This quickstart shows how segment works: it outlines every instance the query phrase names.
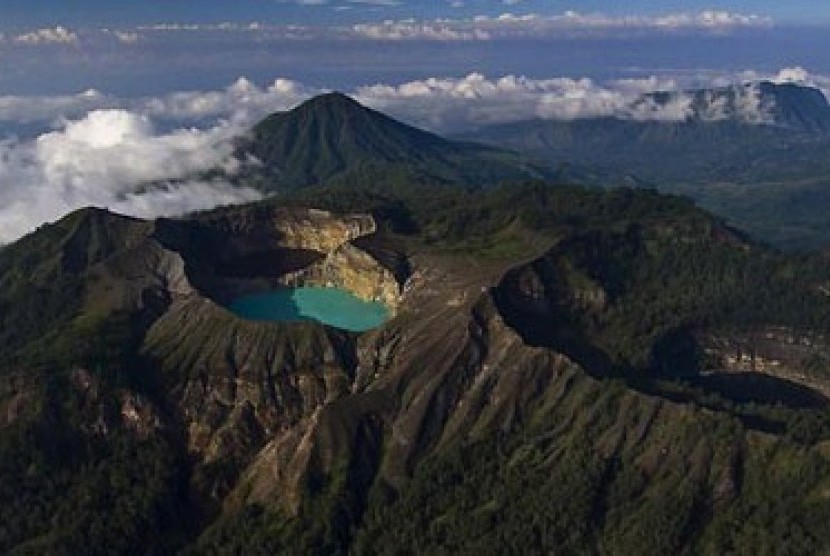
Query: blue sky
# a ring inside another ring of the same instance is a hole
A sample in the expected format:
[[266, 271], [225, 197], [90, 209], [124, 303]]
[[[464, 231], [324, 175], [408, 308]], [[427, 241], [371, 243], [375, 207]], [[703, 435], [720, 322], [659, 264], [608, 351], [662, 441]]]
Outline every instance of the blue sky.
[[825, 0], [625, 0], [0, 0], [0, 95], [71, 93], [91, 88], [118, 95], [142, 95], [181, 90], [222, 88], [242, 76], [264, 85], [279, 76], [320, 87], [347, 89], [362, 85], [482, 73], [492, 77], [513, 74], [534, 77], [566, 76], [602, 79], [659, 74], [749, 70], [773, 72], [783, 67], [803, 66], [814, 72], [830, 73], [830, 3]]
[[327, 24], [386, 18], [405, 18], [464, 17], [479, 14], [496, 14], [505, 12], [552, 14], [571, 10], [612, 14], [640, 14], [649, 15], [710, 9], [769, 15], [782, 22], [799, 22], [803, 23], [830, 22], [830, 3], [820, 0], [697, 0], [675, 1], [643, 0], [569, 0], [463, 0], [456, 2], [447, 0], [161, 0], [1, 0], [0, 5], [3, 14], [2, 26], [7, 29], [19, 29], [34, 26], [73, 25], [130, 25], [156, 23], [162, 21], [192, 21], [207, 22], [256, 20], [302, 24]]

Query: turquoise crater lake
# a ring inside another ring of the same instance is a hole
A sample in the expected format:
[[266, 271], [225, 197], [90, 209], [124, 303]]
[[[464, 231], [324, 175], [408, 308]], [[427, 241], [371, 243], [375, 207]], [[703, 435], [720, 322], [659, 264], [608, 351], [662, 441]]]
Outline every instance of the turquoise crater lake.
[[382, 303], [365, 301], [345, 290], [337, 288], [313, 287], [300, 287], [249, 295], [236, 299], [230, 304], [229, 309], [240, 317], [252, 320], [278, 322], [317, 321], [341, 329], [357, 332], [362, 332], [381, 326], [390, 316], [389, 309]]

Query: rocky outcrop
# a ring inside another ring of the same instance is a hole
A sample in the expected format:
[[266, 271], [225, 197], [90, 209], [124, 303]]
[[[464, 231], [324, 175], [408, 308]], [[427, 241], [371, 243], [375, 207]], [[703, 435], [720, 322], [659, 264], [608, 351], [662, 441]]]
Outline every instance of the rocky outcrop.
[[309, 417], [328, 400], [348, 391], [353, 362], [349, 336], [313, 322], [284, 324], [255, 322], [239, 319], [207, 298], [191, 297], [174, 301], [170, 308], [150, 329], [144, 344], [144, 352], [160, 364], [177, 385], [172, 394], [188, 432], [188, 447], [207, 463], [233, 454], [244, 459], [249, 451], [260, 448], [261, 437], [269, 437], [284, 429], [295, 427]]
[[291, 287], [310, 286], [333, 287], [345, 289], [364, 300], [381, 302], [394, 311], [400, 302], [401, 288], [393, 273], [368, 254], [347, 242], [331, 252], [321, 261], [301, 270], [281, 277], [280, 281], [283, 285]]
[[360, 214], [336, 216], [327, 211], [313, 209], [299, 210], [290, 212], [284, 211], [277, 213], [274, 223], [276, 229], [280, 235], [280, 244], [284, 247], [299, 249], [309, 249], [324, 253], [330, 253], [348, 242], [376, 232], [376, 224], [373, 218], [367, 214]]
[[329, 212], [309, 210], [305, 219], [278, 222], [277, 226], [283, 236], [283, 246], [301, 249], [311, 249], [325, 254], [325, 258], [306, 267], [279, 277], [279, 283], [289, 287], [313, 286], [342, 288], [365, 300], [381, 302], [394, 311], [399, 302], [401, 287], [393, 271], [385, 267], [371, 255], [355, 246], [352, 241], [373, 234], [376, 230], [376, 223], [370, 215], [348, 215], [339, 220], [334, 220]]
[[[224, 291], [236, 293], [277, 286], [317, 285], [344, 288], [363, 298], [381, 300], [393, 308], [398, 301], [398, 285], [392, 273], [370, 256], [349, 242], [376, 231], [371, 215], [336, 216], [328, 212], [302, 209], [278, 209], [266, 214], [235, 214], [226, 218], [206, 218], [196, 223], [196, 231], [163, 232], [162, 242], [141, 259], [142, 270], [129, 269], [164, 285], [170, 300], [167, 310], [149, 327], [141, 352], [161, 367], [172, 385], [168, 396], [185, 430], [188, 450], [197, 457], [202, 493], [218, 503], [236, 483], [236, 473], [246, 469], [257, 454], [275, 452], [274, 465], [269, 468], [266, 484], [280, 484], [280, 503], [290, 507], [299, 500], [301, 480], [308, 466], [303, 462], [303, 442], [322, 408], [350, 392], [357, 361], [355, 335], [314, 323], [266, 323], [239, 319], [206, 294]], [[310, 252], [320, 253], [319, 261], [299, 271], [278, 274], [285, 265], [261, 264], [254, 259], [287, 257]], [[243, 272], [227, 273], [228, 267], [241, 261], [249, 266]], [[269, 489], [251, 483], [250, 499]]]

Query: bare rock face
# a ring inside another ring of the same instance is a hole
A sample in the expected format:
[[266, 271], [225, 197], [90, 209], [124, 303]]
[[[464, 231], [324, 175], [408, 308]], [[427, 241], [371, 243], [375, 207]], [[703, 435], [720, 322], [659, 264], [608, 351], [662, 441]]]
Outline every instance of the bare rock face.
[[[296, 515], [309, 492], [325, 492], [333, 497], [378, 483], [394, 489], [403, 489], [419, 463], [456, 445], [506, 435], [518, 427], [532, 431], [537, 426], [549, 436], [550, 451], [542, 456], [552, 461], [565, 456], [554, 447], [584, 441], [605, 458], [630, 460], [645, 479], [669, 476], [715, 490], [724, 501], [735, 494], [736, 452], [744, 441], [738, 429], [725, 429], [718, 435], [703, 434], [707, 427], [722, 427], [716, 418], [690, 406], [676, 404], [620, 387], [615, 389], [592, 377], [567, 356], [550, 349], [530, 346], [504, 319], [496, 299], [498, 285], [507, 279], [499, 268], [460, 273], [439, 261], [420, 260], [401, 300], [396, 318], [383, 328], [360, 336], [356, 347], [357, 365], [351, 379], [351, 391], [334, 394], [294, 424], [272, 435], [257, 453], [226, 500], [229, 512], [254, 503]], [[752, 442], [765, 445], [769, 440], [753, 434]], [[534, 274], [521, 264], [518, 276]], [[545, 302], [546, 312], [556, 307]]]
[[324, 258], [307, 267], [280, 277], [279, 282], [288, 287], [314, 286], [343, 288], [366, 301], [380, 301], [393, 310], [397, 307], [402, 289], [393, 273], [368, 253], [355, 246], [352, 241], [376, 232], [376, 223], [370, 215], [349, 215], [340, 220], [333, 218], [329, 212], [310, 210], [305, 218], [298, 220], [282, 220], [276, 225], [283, 236], [283, 246], [299, 249], [311, 249], [325, 254]]
[[345, 243], [327, 254], [325, 258], [309, 267], [282, 277], [280, 281], [285, 285], [291, 287], [314, 286], [344, 288], [363, 300], [381, 302], [394, 311], [400, 300], [400, 286], [393, 273], [368, 254], [349, 243]]
[[281, 237], [281, 244], [285, 247], [297, 249], [309, 249], [324, 253], [330, 253], [346, 243], [363, 236], [370, 235], [376, 231], [376, 223], [370, 215], [363, 214], [339, 216], [332, 215], [330, 212], [312, 209], [303, 211], [283, 212], [277, 214], [274, 224]]

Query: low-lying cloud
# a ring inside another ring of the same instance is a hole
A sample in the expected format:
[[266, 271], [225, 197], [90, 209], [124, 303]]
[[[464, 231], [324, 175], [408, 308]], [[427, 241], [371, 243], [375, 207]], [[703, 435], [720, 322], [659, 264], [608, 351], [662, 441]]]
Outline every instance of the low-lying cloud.
[[304, 100], [325, 90], [305, 86], [293, 80], [278, 78], [266, 86], [260, 86], [245, 78], [240, 78], [226, 88], [213, 91], [179, 91], [153, 97], [120, 98], [91, 89], [76, 94], [44, 96], [40, 95], [31, 96], [13, 95], [0, 96], [0, 135], [22, 135], [32, 128], [43, 132], [62, 127], [65, 121], [82, 118], [91, 111], [106, 109], [120, 109], [149, 118], [164, 129], [195, 126], [201, 129], [218, 125], [223, 122], [241, 128], [249, 126], [268, 113], [289, 109]]
[[259, 198], [259, 194], [251, 189], [235, 187], [222, 180], [212, 181], [199, 177], [206, 169], [219, 168], [233, 174], [238, 164], [232, 156], [231, 139], [241, 130], [225, 124], [206, 130], [184, 129], [159, 134], [148, 117], [121, 109], [93, 110], [82, 119], [67, 122], [59, 129], [25, 141], [8, 139], [0, 143], [0, 243], [11, 242], [43, 222], [53, 221], [72, 210], [86, 206], [106, 207], [118, 212], [143, 217], [174, 215], [224, 204], [243, 202]]
[[[433, 130], [450, 133], [488, 125], [533, 119], [568, 120], [608, 117], [641, 121], [683, 121], [692, 117], [713, 121], [731, 118], [750, 123], [768, 123], [771, 117], [771, 107], [763, 104], [757, 84], [744, 85], [739, 82], [717, 83], [717, 87], [729, 87], [732, 96], [711, 94], [705, 99], [704, 110], [693, 105], [694, 97], [685, 91], [682, 81], [657, 77], [617, 80], [602, 84], [588, 78], [566, 78], [536, 79], [512, 76], [490, 79], [480, 74], [474, 73], [461, 78], [435, 78], [413, 81], [398, 85], [373, 85], [359, 88], [354, 95], [361, 102]], [[670, 96], [659, 101], [648, 94], [659, 91], [672, 92]]]
[[57, 26], [52, 28], [42, 28], [17, 35], [13, 39], [14, 43], [31, 45], [54, 44], [77, 45], [79, 41], [78, 34], [64, 26]]

